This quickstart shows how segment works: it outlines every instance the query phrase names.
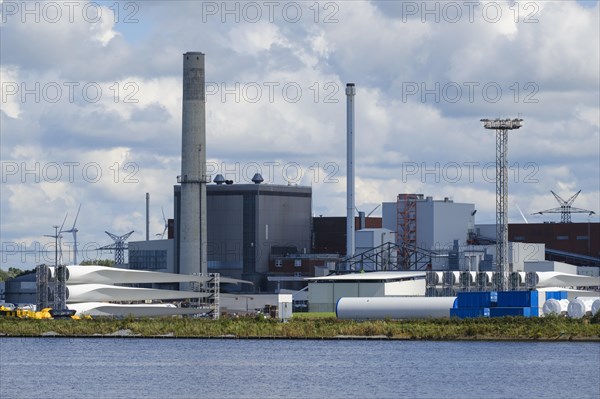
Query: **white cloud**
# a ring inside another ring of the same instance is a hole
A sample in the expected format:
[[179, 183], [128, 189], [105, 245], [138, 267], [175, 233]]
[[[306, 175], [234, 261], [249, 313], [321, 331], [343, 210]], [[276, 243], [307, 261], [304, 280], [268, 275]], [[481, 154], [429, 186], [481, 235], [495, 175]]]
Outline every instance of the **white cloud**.
[[[585, 8], [573, 1], [519, 2], [519, 19], [515, 21], [513, 2], [491, 2], [502, 5], [502, 20], [493, 23], [483, 17], [479, 6], [472, 22], [422, 21], [421, 14], [403, 18], [401, 2], [369, 2], [335, 3], [340, 9], [321, 9], [317, 21], [310, 3], [303, 3], [303, 19], [292, 24], [279, 14], [269, 23], [267, 9], [258, 23], [204, 15], [196, 2], [138, 2], [137, 23], [123, 23], [128, 10], [121, 8], [118, 23], [113, 10], [102, 7], [102, 20], [91, 22], [79, 17], [72, 22], [62, 19], [56, 23], [21, 23], [20, 18], [10, 18], [2, 27], [0, 81], [23, 83], [29, 88], [57, 83], [65, 91], [59, 102], [51, 102], [42, 92], [40, 102], [32, 95], [7, 97], [0, 105], [2, 177], [1, 227], [3, 240], [33, 243], [83, 203], [79, 223], [81, 242], [110, 244], [104, 230], [122, 234], [135, 229], [134, 240], [144, 237], [144, 195], [151, 192], [151, 232], [163, 232], [161, 208], [172, 218], [172, 187], [180, 171], [181, 89], [181, 54], [189, 50], [206, 52], [206, 79], [220, 88], [207, 101], [207, 149], [210, 159], [221, 165], [280, 162], [276, 182], [286, 184], [282, 165], [298, 164], [304, 174], [300, 184], [312, 184], [315, 214], [341, 215], [345, 214], [345, 82], [357, 83], [356, 110], [357, 207], [368, 212], [382, 201], [393, 201], [399, 192], [417, 192], [476, 204], [478, 221], [494, 222], [495, 185], [483, 176], [482, 166], [495, 160], [494, 134], [481, 128], [480, 117], [523, 116], [524, 128], [510, 134], [511, 196], [527, 214], [556, 205], [550, 189], [568, 197], [580, 189], [584, 190], [574, 205], [598, 211], [599, 191], [599, 29], [598, 6]], [[503, 92], [497, 103], [486, 99], [482, 89], [487, 83], [496, 83]], [[86, 84], [100, 87], [103, 95], [95, 102], [85, 98], [81, 90]], [[63, 177], [54, 183], [44, 174], [51, 162], [62, 166]], [[445, 166], [458, 164], [464, 173], [456, 182], [443, 175]], [[454, 103], [442, 89], [448, 83], [462, 87], [462, 96]], [[96, 183], [90, 174], [82, 175], [84, 165], [98, 164], [103, 175]], [[297, 102], [285, 97], [284, 86], [303, 90]], [[248, 90], [257, 85], [262, 89], [260, 101], [250, 101]], [[67, 95], [66, 82], [78, 83], [71, 102]], [[77, 163], [74, 181], [69, 181], [67, 163]], [[223, 88], [230, 89], [240, 84], [237, 95], [223, 95]], [[472, 101], [465, 82], [477, 83]], [[408, 96], [406, 84], [416, 84], [418, 92]], [[270, 102], [267, 84], [277, 83]], [[468, 162], [474, 162], [473, 179], [468, 178]], [[331, 16], [338, 22], [323, 23], [324, 16]], [[417, 174], [408, 174], [407, 167], [417, 166]], [[520, 222], [520, 214], [511, 211], [510, 217]], [[525, 23], [527, 15], [538, 20]], [[6, 168], [17, 167], [15, 176]], [[31, 181], [37, 173], [42, 182]]]
[[4, 66], [0, 65], [0, 98], [1, 96], [0, 110], [7, 116], [11, 118], [19, 118], [21, 111], [19, 100], [20, 96], [18, 94], [20, 90], [20, 81], [18, 75], [18, 67], [9, 65]]

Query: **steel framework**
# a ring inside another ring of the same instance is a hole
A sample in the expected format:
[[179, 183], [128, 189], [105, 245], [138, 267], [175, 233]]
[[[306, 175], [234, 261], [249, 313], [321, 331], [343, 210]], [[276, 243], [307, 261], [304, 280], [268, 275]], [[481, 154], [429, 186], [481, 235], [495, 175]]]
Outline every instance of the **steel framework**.
[[396, 240], [401, 252], [399, 253], [403, 268], [406, 270], [410, 269], [410, 260], [413, 256], [417, 248], [417, 207], [416, 202], [423, 197], [421, 194], [399, 194], [397, 197], [397, 231]]
[[[378, 246], [353, 256], [345, 258], [338, 262], [336, 267], [336, 271], [343, 272], [348, 272], [365, 271], [364, 266], [366, 264], [373, 265], [374, 270], [366, 270], [369, 271], [393, 271], [416, 270], [422, 270], [431, 264], [431, 258], [439, 254], [433, 251], [415, 247], [408, 247], [404, 244], [400, 245], [392, 243], [385, 243]], [[409, 254], [409, 258], [403, 258], [401, 254]]]
[[134, 231], [131, 231], [121, 236], [116, 235], [107, 231], [104, 232], [113, 239], [114, 243], [110, 245], [99, 248], [101, 250], [114, 250], [115, 254], [114, 258], [115, 264], [125, 264], [125, 257], [124, 253], [126, 246], [125, 242]]
[[513, 119], [480, 119], [484, 124], [485, 129], [495, 130], [496, 134], [496, 260], [496, 271], [499, 275], [493, 283], [497, 291], [507, 291], [509, 283], [508, 274], [508, 196], [508, 131], [518, 129], [522, 126], [523, 119], [517, 118]]
[[569, 199], [565, 200], [551, 190], [551, 192], [560, 205], [559, 207], [554, 208], [534, 213], [541, 215], [545, 213], [561, 213], [561, 223], [571, 223], [571, 213], [588, 213], [590, 216], [596, 213], [593, 211], [583, 209], [574, 207], [572, 205], [579, 194], [580, 194], [581, 190], [580, 190], [572, 196]]

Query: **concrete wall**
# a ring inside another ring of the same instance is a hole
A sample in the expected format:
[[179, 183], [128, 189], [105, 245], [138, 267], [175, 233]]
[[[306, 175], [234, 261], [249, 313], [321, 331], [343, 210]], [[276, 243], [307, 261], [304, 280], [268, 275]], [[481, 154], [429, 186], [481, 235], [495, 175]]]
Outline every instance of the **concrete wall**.
[[207, 237], [208, 243], [207, 254], [209, 272], [215, 269], [223, 269], [238, 270], [240, 277], [243, 264], [243, 195], [217, 196], [213, 196], [209, 195], [207, 198]]
[[596, 267], [582, 266], [578, 266], [577, 269], [577, 274], [579, 275], [583, 275], [595, 277], [600, 277], [600, 268]]
[[[525, 262], [544, 261], [545, 257], [545, 244], [509, 242], [509, 258], [512, 265], [512, 271], [525, 271]], [[494, 257], [495, 255], [495, 249], [494, 251]]]
[[[469, 229], [474, 229], [474, 217], [472, 214], [475, 209], [474, 204], [448, 202], [442, 201], [426, 201], [417, 203], [417, 218], [419, 219], [422, 212], [421, 208], [430, 208], [433, 203], [433, 234], [431, 246], [426, 248], [451, 248], [454, 240], [458, 240], [461, 245], [466, 244]], [[420, 242], [420, 233], [417, 229], [417, 242]]]
[[[418, 246], [425, 249], [451, 249], [454, 239], [459, 240], [459, 244], [465, 244], [467, 239], [468, 231], [474, 228], [474, 217], [472, 214], [475, 209], [475, 205], [467, 203], [456, 203], [449, 200], [434, 200], [430, 197], [425, 198], [416, 202], [416, 208], [417, 222], [416, 226], [417, 234], [416, 238]], [[393, 231], [397, 231], [397, 204], [394, 202], [382, 204], [382, 227]]]
[[[217, 272], [223, 275], [253, 281], [257, 290], [266, 290], [266, 277], [269, 269], [269, 261], [272, 247], [279, 246], [293, 247], [298, 253], [310, 252], [311, 244], [312, 203], [312, 187], [288, 186], [260, 184], [234, 184], [230, 185], [207, 185], [207, 255], [209, 272]], [[178, 247], [179, 227], [178, 219], [184, 217], [179, 211], [180, 186], [175, 186], [175, 220], [174, 224], [175, 246]], [[175, 251], [175, 271], [179, 270], [177, 251]]]
[[412, 295], [421, 296], [425, 296], [426, 287], [426, 283], [425, 279], [416, 280], [383, 282], [313, 282], [309, 283], [308, 288], [309, 312], [334, 312], [338, 300], [343, 297], [378, 297], [399, 295], [406, 296]]
[[552, 261], [539, 260], [537, 261], [526, 261], [524, 267], [524, 272], [558, 272], [570, 274], [577, 274], [577, 266], [570, 265], [565, 263]]
[[256, 230], [256, 235], [258, 246], [256, 250], [256, 273], [267, 273], [270, 253], [273, 246], [295, 246], [300, 254], [310, 253], [311, 247], [311, 227], [312, 219], [310, 198], [280, 195], [276, 196], [270, 195], [260, 195], [258, 203], [258, 214]]
[[292, 295], [288, 294], [252, 294], [248, 295], [223, 295], [220, 299], [220, 306], [222, 312], [243, 314], [248, 313], [253, 313], [258, 310], [262, 311], [266, 305], [277, 306], [282, 302], [291, 302]]
[[146, 270], [150, 270], [160, 272], [174, 273], [174, 239], [165, 239], [166, 240], [131, 241], [128, 243], [129, 259], [129, 263], [127, 268], [131, 269]]
[[417, 279], [419, 280], [399, 281], [393, 282], [389, 282], [384, 284], [384, 295], [371, 295], [374, 296], [394, 296], [398, 295], [405, 296], [424, 296], [426, 292], [426, 279]]
[[14, 279], [10, 279], [5, 282], [5, 302], [15, 304], [19, 303], [36, 304], [36, 290], [35, 273], [28, 275], [19, 277]]

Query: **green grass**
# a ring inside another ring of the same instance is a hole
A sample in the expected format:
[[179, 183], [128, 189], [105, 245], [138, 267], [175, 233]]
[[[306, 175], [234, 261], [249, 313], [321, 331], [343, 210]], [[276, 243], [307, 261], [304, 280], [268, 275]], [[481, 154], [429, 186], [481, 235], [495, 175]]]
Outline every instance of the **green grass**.
[[293, 313], [293, 318], [296, 319], [310, 319], [331, 318], [335, 318], [337, 313], [333, 312], [296, 312], [298, 313]]
[[0, 318], [0, 334], [10, 336], [39, 336], [45, 332], [53, 331], [63, 336], [92, 336], [96, 334], [110, 334], [119, 330], [130, 329], [132, 333], [147, 336], [171, 335], [175, 337], [212, 337], [231, 336], [241, 338], [302, 338], [319, 339], [336, 338], [341, 336], [384, 337], [396, 339], [453, 340], [461, 339], [472, 340], [600, 340], [600, 322], [591, 318], [573, 319], [556, 317], [534, 318], [512, 317], [500, 318], [415, 320], [395, 321], [389, 320], [365, 321], [339, 320], [325, 313], [318, 317], [294, 317], [291, 321], [284, 323], [270, 319], [249, 317], [214, 320], [184, 318], [124, 319], [60, 320], [43, 320]]

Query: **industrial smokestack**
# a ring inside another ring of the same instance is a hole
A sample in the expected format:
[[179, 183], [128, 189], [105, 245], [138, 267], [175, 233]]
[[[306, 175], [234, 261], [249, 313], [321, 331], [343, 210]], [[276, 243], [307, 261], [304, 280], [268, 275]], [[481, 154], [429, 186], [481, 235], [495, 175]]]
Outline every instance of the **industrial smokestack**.
[[354, 105], [355, 87], [354, 83], [349, 83], [346, 85], [347, 107], [347, 227], [346, 231], [347, 235], [347, 256], [351, 256], [354, 254], [355, 238], [355, 227], [354, 212], [355, 208], [354, 189], [354, 156], [355, 152], [354, 147], [354, 126], [355, 122], [354, 113]]
[[[206, 208], [206, 177], [205, 173], [206, 157], [205, 97], [205, 69], [204, 54], [199, 52], [188, 52], [183, 55], [183, 95], [182, 118], [182, 168], [179, 180], [181, 184], [180, 253], [180, 274], [207, 273]], [[185, 289], [190, 286], [181, 284], [181, 288]]]
[[150, 194], [148, 193], [146, 193], [146, 241], [149, 241], [149, 208]]

